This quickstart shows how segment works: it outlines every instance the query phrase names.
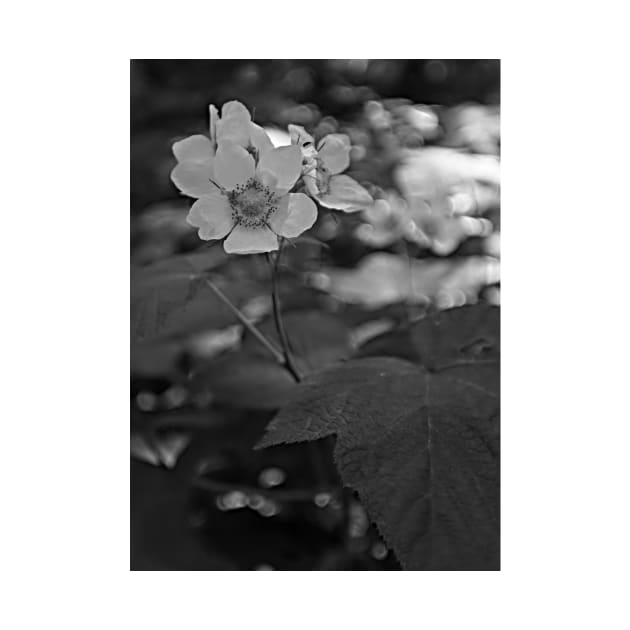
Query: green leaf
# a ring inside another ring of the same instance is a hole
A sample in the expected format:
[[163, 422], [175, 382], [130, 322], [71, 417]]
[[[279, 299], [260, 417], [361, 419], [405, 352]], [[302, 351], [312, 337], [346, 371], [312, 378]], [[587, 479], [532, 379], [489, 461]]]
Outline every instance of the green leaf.
[[[491, 374], [470, 378], [470, 367], [458, 368], [435, 374], [408, 362], [392, 358], [369, 358], [355, 360], [312, 376], [300, 385], [292, 401], [271, 422], [260, 446], [315, 440], [336, 434], [335, 461], [344, 483], [357, 491], [369, 515], [407, 570], [498, 570], [499, 519], [498, 504], [498, 396], [496, 390], [486, 387], [496, 379]], [[484, 365], [483, 371], [495, 369]]]
[[[226, 260], [225, 255], [220, 248], [205, 249], [199, 252], [183, 256], [175, 256], [155, 264], [132, 270], [131, 279], [131, 337], [134, 342], [156, 340], [178, 335], [188, 334], [202, 330], [223, 328], [239, 322], [235, 316], [207, 285], [203, 276]], [[235, 305], [240, 306], [248, 299], [265, 292], [256, 281], [245, 277], [231, 278], [227, 273], [220, 278], [213, 278], [215, 283]]]
[[277, 410], [289, 401], [298, 386], [286, 369], [271, 359], [256, 356], [242, 351], [226, 355], [212, 361], [197, 371], [192, 377], [190, 387], [194, 393], [208, 392], [215, 401], [235, 408]]
[[388, 332], [372, 339], [359, 349], [358, 356], [394, 356], [423, 364], [433, 370], [451, 366], [498, 362], [500, 349], [499, 326], [500, 311], [499, 307], [482, 303], [442, 311], [431, 315], [405, 328]]
[[[289, 344], [289, 348], [296, 361], [297, 366], [301, 373], [307, 374], [345, 358], [350, 355], [350, 330], [346, 324], [337, 317], [321, 311], [309, 310], [294, 310], [282, 315], [283, 321]], [[259, 330], [278, 347], [282, 347], [277, 333], [274, 318], [269, 318], [257, 326]], [[253, 355], [268, 357], [266, 351], [255, 339], [251, 334], [246, 333], [242, 348]]]
[[356, 489], [370, 516], [407, 570], [499, 570], [499, 308], [479, 304], [437, 313], [414, 324], [402, 338], [399, 333], [382, 335], [381, 339], [392, 340], [417, 363], [390, 357], [361, 357], [310, 376], [298, 386], [289, 404], [274, 417], [259, 447], [313, 440], [336, 435], [335, 460], [344, 484]]
[[[191, 386], [194, 392], [208, 392], [218, 402], [237, 408], [275, 410], [287, 404], [297, 390], [297, 385], [287, 370], [272, 359], [266, 349], [250, 334], [246, 332], [241, 350], [213, 360], [196, 370], [192, 377]], [[322, 312], [306, 310], [302, 311], [292, 311], [283, 315], [284, 325], [295, 362], [301, 374], [305, 375], [349, 356], [350, 352], [350, 332], [347, 326], [337, 318]], [[279, 348], [280, 344], [273, 319], [267, 319], [258, 326], [259, 330]]]

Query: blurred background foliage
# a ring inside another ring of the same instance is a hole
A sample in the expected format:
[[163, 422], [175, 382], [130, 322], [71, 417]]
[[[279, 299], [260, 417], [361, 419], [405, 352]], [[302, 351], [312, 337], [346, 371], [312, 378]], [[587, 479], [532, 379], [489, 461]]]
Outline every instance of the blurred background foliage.
[[482, 301], [499, 303], [500, 214], [499, 159], [499, 60], [134, 60], [131, 64], [131, 218], [132, 312], [131, 387], [131, 565], [133, 570], [397, 570], [400, 565], [383, 544], [356, 498], [342, 492], [328, 453], [304, 444], [253, 452], [252, 447], [275, 412], [290, 396], [294, 384], [243, 331], [237, 320], [209, 293], [189, 281], [185, 270], [212, 270], [214, 281], [272, 337], [269, 271], [260, 256], [227, 257], [219, 245], [203, 244], [185, 220], [191, 200], [181, 197], [170, 181], [173, 141], [194, 133], [207, 133], [208, 105], [236, 99], [244, 102], [277, 143], [288, 143], [286, 124], [301, 124], [318, 139], [331, 132], [348, 134], [352, 143], [350, 174], [370, 191], [376, 201], [369, 211], [348, 215], [324, 210], [309, 235], [284, 250], [280, 283], [290, 342], [305, 373], [358, 353], [362, 345], [428, 311]]

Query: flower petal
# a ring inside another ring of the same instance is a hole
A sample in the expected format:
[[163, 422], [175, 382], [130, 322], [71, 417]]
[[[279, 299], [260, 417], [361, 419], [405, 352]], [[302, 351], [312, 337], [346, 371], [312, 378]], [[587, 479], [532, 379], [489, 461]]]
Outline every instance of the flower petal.
[[234, 225], [234, 221], [232, 217], [232, 209], [227, 199], [224, 195], [217, 191], [209, 195], [205, 195], [196, 201], [192, 206], [187, 217], [187, 222], [193, 226], [199, 228], [198, 235], [203, 240], [220, 239], [227, 235]]
[[318, 196], [318, 200], [322, 206], [329, 208], [337, 209], [346, 212], [354, 212], [366, 209], [373, 204], [373, 200], [368, 191], [351, 178], [344, 175], [335, 175], [330, 179], [327, 193]]
[[291, 124], [287, 126], [290, 133], [291, 143], [301, 148], [303, 157], [308, 158], [314, 158], [317, 154], [317, 150], [315, 147], [314, 138], [309, 134], [306, 131], [302, 126]]
[[318, 154], [327, 168], [333, 175], [338, 174], [347, 169], [350, 163], [350, 157], [349, 157], [351, 146], [348, 136], [341, 134], [329, 134], [320, 141], [318, 150]]
[[202, 163], [192, 162], [179, 162], [171, 172], [171, 180], [182, 193], [191, 197], [199, 198], [204, 195], [213, 193], [217, 190], [210, 180], [214, 178], [214, 158], [209, 158], [207, 162]]
[[183, 139], [174, 143], [172, 147], [173, 154], [179, 162], [187, 162], [204, 163], [214, 156], [215, 153], [213, 145], [209, 138], [203, 135], [197, 134]]
[[274, 146], [271, 140], [263, 128], [254, 123], [250, 123], [250, 143], [257, 151], [259, 157], [268, 151], [273, 150]]
[[248, 228], [242, 225], [237, 225], [228, 237], [224, 242], [224, 248], [227, 253], [242, 254], [249, 254], [273, 251], [278, 249], [278, 240], [276, 236], [272, 231], [265, 227], [259, 228]]
[[269, 221], [272, 228], [276, 233], [288, 238], [293, 238], [298, 236], [311, 227], [315, 222], [317, 218], [317, 208], [315, 204], [307, 195], [300, 193], [286, 195], [282, 200], [278, 208]]
[[241, 146], [229, 143], [220, 145], [217, 150], [214, 166], [215, 181], [221, 186], [228, 190], [232, 190], [239, 185], [244, 183], [254, 175], [255, 169], [253, 157]]
[[302, 157], [299, 147], [292, 145], [275, 148], [263, 154], [260, 158], [257, 170], [261, 172], [266, 171], [275, 176], [277, 180], [278, 189], [287, 191], [292, 188], [300, 175], [301, 171]]
[[314, 139], [312, 135], [308, 134], [303, 126], [292, 124], [288, 124], [288, 130], [290, 135], [291, 143], [296, 145], [301, 146], [306, 143], [314, 143]]
[[210, 122], [209, 126], [210, 138], [213, 144], [216, 145], [216, 126], [219, 119], [219, 114], [218, 110], [215, 105], [211, 104], [209, 106], [209, 114]]
[[257, 172], [256, 177], [257, 180], [272, 191], [277, 191], [279, 187], [276, 177], [266, 170], [261, 172]]
[[224, 103], [221, 112], [222, 119], [231, 118], [237, 118], [243, 120], [251, 121], [251, 116], [245, 105], [239, 101], [235, 100]]
[[311, 196], [317, 198], [320, 192], [317, 174], [317, 169], [311, 169], [311, 170], [303, 174], [303, 181], [305, 185], [306, 189]]
[[245, 106], [241, 103], [237, 101], [231, 101], [223, 105], [221, 119], [216, 121], [216, 138], [218, 143], [230, 142], [246, 148], [249, 144], [251, 119], [251, 115]]

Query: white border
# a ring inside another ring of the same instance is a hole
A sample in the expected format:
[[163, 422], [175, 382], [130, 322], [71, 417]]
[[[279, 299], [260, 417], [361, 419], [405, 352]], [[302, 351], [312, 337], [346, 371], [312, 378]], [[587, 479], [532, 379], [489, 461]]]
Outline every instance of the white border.
[[[627, 83], [614, 42], [624, 40], [613, 21], [598, 31], [598, 19], [575, 8], [539, 13], [522, 7], [513, 24], [497, 22], [502, 4], [446, 4], [439, 15], [425, 6], [312, 4], [242, 5], [227, 7], [203, 3], [142, 3], [103, 8], [67, 3], [15, 9], [5, 46], [3, 130], [3, 327], [10, 352], [3, 354], [5, 447], [2, 461], [5, 501], [3, 525], [6, 627], [43, 628], [182, 627], [357, 627], [506, 628], [622, 627], [625, 572], [628, 563], [627, 438], [627, 270]], [[503, 56], [503, 165], [503, 571], [476, 575], [381, 572], [353, 575], [214, 574], [129, 572], [127, 434], [128, 301], [128, 66], [132, 57], [280, 57], [290, 51], [310, 56], [430, 57]]]

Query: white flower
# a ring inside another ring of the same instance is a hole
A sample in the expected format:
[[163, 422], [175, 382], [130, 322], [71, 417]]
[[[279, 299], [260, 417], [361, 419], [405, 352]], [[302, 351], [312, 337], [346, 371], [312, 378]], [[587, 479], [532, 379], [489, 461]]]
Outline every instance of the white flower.
[[276, 149], [263, 129], [252, 122], [250, 113], [241, 102], [231, 101], [223, 105], [220, 116], [214, 104], [209, 106], [210, 120], [209, 137], [197, 134], [174, 143], [173, 152], [178, 162], [171, 174], [171, 179], [182, 193], [197, 199], [187, 217], [188, 223], [198, 228], [199, 237], [204, 240], [225, 238], [224, 247], [228, 253], [248, 254], [277, 250], [279, 246], [278, 237], [294, 238], [312, 226], [318, 216], [316, 206], [306, 195], [289, 193], [301, 174], [301, 151], [293, 145]]
[[216, 147], [225, 141], [243, 147], [257, 160], [265, 153], [274, 148], [272, 142], [261, 127], [252, 122], [250, 113], [243, 104], [237, 101], [231, 101], [223, 105], [221, 115], [213, 104], [209, 106], [210, 118], [209, 137], [199, 134], [194, 135], [174, 143], [172, 149], [178, 163], [171, 173], [171, 179], [177, 188], [185, 195], [196, 198], [209, 193], [212, 189], [209, 183], [213, 178]]
[[374, 203], [370, 194], [354, 180], [348, 176], [339, 174], [347, 169], [350, 163], [350, 151], [351, 147], [349, 137], [343, 134], [330, 134], [324, 137], [316, 147], [312, 136], [305, 131], [303, 127], [296, 125], [288, 125], [292, 144], [301, 148], [303, 159], [303, 180], [307, 190], [322, 206], [347, 212], [354, 212], [366, 209]]
[[266, 152], [274, 148], [273, 144], [263, 128], [252, 122], [250, 113], [244, 105], [238, 101], [230, 101], [223, 105], [220, 118], [217, 109], [214, 105], [210, 105], [210, 137], [216, 146], [224, 142], [229, 142], [243, 147], [258, 160]]
[[[317, 209], [312, 200], [302, 193], [288, 193], [300, 177], [302, 157], [299, 148], [295, 146], [272, 148], [259, 154], [257, 158], [241, 144], [227, 142], [227, 137], [244, 140], [242, 124], [223, 126], [224, 118], [214, 128], [219, 145], [210, 163], [201, 161], [202, 156], [191, 151], [186, 154], [187, 162], [180, 162], [179, 166], [186, 164], [188, 171], [204, 175], [205, 180], [199, 179], [195, 196], [199, 197], [190, 210], [187, 221], [198, 229], [199, 237], [204, 240], [221, 239], [227, 236], [224, 245], [225, 252], [243, 254], [267, 252], [279, 249], [278, 237], [294, 238], [312, 226], [317, 218]], [[194, 146], [189, 142], [188, 149]], [[194, 157], [200, 161], [193, 162]]]

